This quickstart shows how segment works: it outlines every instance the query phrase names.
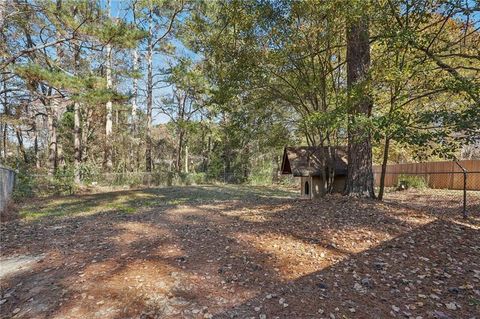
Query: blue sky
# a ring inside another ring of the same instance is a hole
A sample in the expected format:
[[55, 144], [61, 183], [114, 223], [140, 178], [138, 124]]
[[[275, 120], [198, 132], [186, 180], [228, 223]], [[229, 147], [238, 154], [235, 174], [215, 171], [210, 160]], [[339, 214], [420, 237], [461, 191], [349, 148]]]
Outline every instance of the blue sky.
[[[128, 8], [130, 1], [111, 0], [110, 4], [111, 16], [125, 20], [129, 22], [133, 22], [133, 14]], [[200, 60], [200, 57], [183, 45], [182, 42], [177, 39], [172, 39], [168, 40], [176, 47], [176, 57], [188, 57], [194, 60]], [[168, 62], [174, 61], [173, 59], [159, 53], [155, 53], [153, 61], [154, 65], [154, 73], [163, 68], [168, 67]], [[158, 88], [154, 89], [154, 103], [159, 103], [161, 99], [171, 93], [171, 87], [162, 87], [166, 85], [160, 83]], [[153, 110], [153, 120], [154, 124], [165, 123], [169, 121], [169, 117], [164, 114], [160, 114], [158, 110]], [[145, 110], [145, 106], [144, 99], [140, 97], [137, 104], [141, 109]], [[145, 86], [145, 78], [139, 82], [140, 89]], [[145, 52], [145, 45], [143, 44], [140, 48], [140, 52], [141, 54]], [[106, 8], [107, 0], [101, 0], [102, 5]], [[129, 83], [125, 83], [122, 86], [128, 87]], [[145, 69], [145, 64], [143, 63], [141, 68]]]

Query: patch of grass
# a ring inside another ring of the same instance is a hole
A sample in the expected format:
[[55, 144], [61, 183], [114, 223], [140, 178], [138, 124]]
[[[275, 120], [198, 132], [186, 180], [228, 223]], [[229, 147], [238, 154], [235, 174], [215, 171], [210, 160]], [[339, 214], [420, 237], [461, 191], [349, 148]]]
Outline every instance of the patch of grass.
[[469, 300], [469, 304], [475, 306], [480, 306], [480, 300], [473, 297], [472, 296]]
[[[156, 201], [156, 196], [148, 194], [140, 194], [133, 192], [127, 195], [121, 195], [117, 192], [97, 194], [92, 195], [75, 197], [70, 196], [53, 199], [46, 198], [40, 201], [23, 205], [20, 211], [20, 217], [28, 219], [36, 219], [48, 217], [70, 217], [82, 215], [88, 215], [102, 212], [111, 211], [127, 213], [134, 213], [147, 203], [150, 205]], [[148, 197], [154, 197], [152, 200]]]
[[233, 200], [251, 200], [257, 198], [291, 198], [294, 192], [282, 189], [260, 186], [238, 185], [223, 185], [221, 186], [189, 186], [143, 189], [144, 190], [121, 191], [75, 196], [51, 197], [32, 201], [21, 206], [19, 211], [20, 217], [30, 220], [52, 217], [58, 217], [65, 218], [83, 215], [89, 215], [104, 212], [118, 212], [132, 214], [142, 211], [142, 208], [155, 209], [153, 208], [167, 205], [171, 206], [193, 204], [201, 202]]

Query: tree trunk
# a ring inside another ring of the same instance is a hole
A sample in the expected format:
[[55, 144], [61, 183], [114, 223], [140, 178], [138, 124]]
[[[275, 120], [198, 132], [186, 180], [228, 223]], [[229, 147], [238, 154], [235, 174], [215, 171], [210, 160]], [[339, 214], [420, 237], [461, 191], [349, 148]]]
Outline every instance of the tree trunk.
[[[138, 80], [135, 75], [133, 82], [132, 100], [131, 121], [131, 130], [133, 134], [133, 137], [135, 137], [136, 129], [136, 125], [137, 107], [138, 85]], [[136, 72], [138, 71], [138, 51], [136, 47], [133, 51], [133, 71]]]
[[147, 115], [146, 142], [146, 151], [145, 155], [146, 165], [146, 171], [150, 172], [152, 169], [152, 142], [151, 138], [152, 122], [153, 95], [153, 34], [152, 23], [153, 25], [152, 16], [153, 13], [150, 10], [149, 17], [149, 33], [148, 37], [147, 58]]
[[53, 97], [49, 103], [47, 117], [48, 128], [49, 140], [49, 155], [48, 159], [49, 167], [49, 175], [54, 175], [57, 169], [58, 163], [58, 156], [57, 133], [57, 105], [58, 101]]
[[[6, 160], [7, 156], [7, 140], [8, 126], [7, 121], [5, 121], [2, 126], [2, 141], [3, 149], [2, 156], [4, 161]], [[4, 115], [8, 117], [9, 113], [8, 101], [7, 84], [6, 76], [4, 75], [3, 81], [3, 86], [4, 94], [3, 99]]]
[[[74, 105], [74, 180], [78, 185], [81, 181], [80, 171], [80, 167], [82, 162], [81, 137], [81, 129], [80, 106], [79, 102], [75, 102]], [[74, 62], [75, 73], [78, 77], [80, 58], [80, 49], [76, 43], [75, 45]]]
[[373, 104], [367, 86], [370, 63], [370, 49], [368, 25], [368, 20], [365, 16], [350, 24], [347, 28], [347, 86], [351, 92], [355, 92], [350, 110], [348, 128], [348, 173], [346, 187], [346, 193], [351, 196], [374, 198], [372, 162], [372, 149], [370, 131], [357, 121], [361, 117], [370, 117]]
[[3, 154], [2, 152], [3, 158], [5, 161], [7, 157], [7, 139], [8, 127], [7, 123], [4, 123], [2, 134]]
[[[104, 156], [105, 160], [104, 165], [107, 170], [111, 171], [113, 166], [112, 155], [112, 143], [111, 139], [112, 133], [112, 102], [110, 99], [106, 104], [106, 111], [105, 134], [105, 152]], [[107, 89], [111, 91], [113, 87], [112, 74], [112, 49], [110, 44], [107, 44], [106, 48], [107, 58], [106, 69], [106, 73]], [[110, 18], [110, 0], [107, 0], [107, 10], [108, 18]]]
[[27, 164], [29, 163], [28, 157], [23, 143], [23, 138], [22, 133], [19, 127], [17, 126], [15, 129], [18, 143], [18, 147], [22, 156], [24, 160], [24, 163]]
[[58, 142], [58, 136], [57, 139], [57, 169], [60, 168], [66, 169], [65, 168], [66, 164], [64, 155], [63, 148], [62, 144]]
[[250, 155], [250, 148], [248, 144], [244, 147], [244, 151], [243, 155], [244, 159], [242, 162], [243, 162], [243, 177], [244, 181], [247, 181], [250, 175], [249, 163], [251, 162], [249, 161]]
[[182, 155], [184, 140], [184, 133], [182, 129], [179, 133], [178, 144], [177, 156], [176, 161], [176, 169], [179, 174], [182, 170]]
[[189, 174], [189, 154], [188, 145], [185, 145], [185, 161], [184, 165], [185, 165], [184, 169], [185, 173]]
[[202, 170], [204, 173], [207, 172], [209, 164], [211, 148], [211, 135], [208, 135], [206, 149], [204, 153], [203, 161], [202, 165], [203, 169]]
[[384, 190], [385, 186], [385, 182], [386, 170], [388, 161], [389, 147], [390, 143], [390, 139], [387, 135], [385, 139], [383, 158], [381, 170], [380, 183], [379, 187], [378, 200], [383, 200]]
[[82, 122], [81, 120], [82, 125], [81, 134], [81, 147], [82, 145], [81, 160], [82, 162], [86, 162], [88, 157], [89, 148], [88, 141], [88, 135], [90, 131], [91, 119], [91, 110], [87, 109], [84, 109], [84, 111], [82, 115], [81, 114]]
[[33, 120], [33, 124], [34, 142], [34, 150], [35, 162], [35, 166], [38, 170], [40, 167], [39, 148], [38, 143], [38, 137], [37, 120], [36, 115]]
[[81, 128], [80, 115], [80, 106], [78, 102], [75, 102], [74, 107], [74, 179], [77, 184], [81, 182], [80, 167], [82, 162], [81, 139], [81, 131], [80, 126]]
[[320, 134], [320, 145], [321, 161], [320, 159], [321, 165], [321, 174], [322, 180], [320, 194], [321, 197], [325, 196], [328, 190], [327, 171], [328, 167], [325, 149], [323, 141], [323, 137], [321, 133]]

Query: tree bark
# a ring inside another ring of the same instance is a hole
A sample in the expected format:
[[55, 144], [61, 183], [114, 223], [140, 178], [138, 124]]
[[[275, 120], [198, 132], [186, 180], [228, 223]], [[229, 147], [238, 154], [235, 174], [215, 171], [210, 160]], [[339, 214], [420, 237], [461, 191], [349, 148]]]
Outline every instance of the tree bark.
[[82, 161], [81, 138], [81, 131], [80, 110], [80, 106], [78, 102], [75, 102], [74, 107], [74, 177], [75, 183], [81, 183], [80, 168]]
[[89, 134], [91, 126], [92, 111], [90, 109], [86, 108], [82, 112], [81, 116], [82, 122], [81, 120], [82, 125], [81, 132], [81, 147], [82, 145], [81, 160], [82, 162], [86, 162], [88, 157], [89, 147]]
[[370, 49], [368, 23], [367, 17], [362, 17], [347, 26], [347, 86], [351, 92], [355, 92], [350, 110], [348, 128], [348, 171], [346, 187], [346, 192], [349, 196], [374, 198], [372, 162], [372, 149], [370, 131], [357, 121], [361, 117], [370, 117], [373, 104], [368, 88], [368, 79], [370, 63]]
[[[110, 99], [106, 104], [106, 111], [105, 134], [105, 155], [104, 153], [105, 160], [104, 165], [107, 170], [111, 171], [113, 166], [112, 155], [112, 143], [111, 139], [112, 133], [112, 102]], [[106, 48], [107, 58], [106, 69], [106, 73], [107, 89], [110, 90], [113, 88], [112, 73], [112, 49], [110, 44], [107, 44]], [[110, 18], [110, 0], [107, 0], [107, 10], [108, 18]]]
[[[131, 130], [135, 137], [136, 129], [136, 120], [138, 105], [137, 107], [138, 86], [138, 79], [135, 77], [133, 80], [133, 92], [131, 116]], [[138, 71], [138, 51], [136, 47], [133, 51], [133, 71], [136, 72]]]
[[[3, 147], [2, 156], [4, 161], [6, 160], [7, 156], [7, 142], [8, 126], [7, 121], [5, 121], [2, 126], [2, 143]], [[3, 99], [4, 111], [4, 115], [7, 116], [9, 115], [8, 96], [7, 90], [6, 75], [2, 80], [4, 93]]]
[[184, 134], [183, 130], [180, 130], [179, 135], [178, 142], [178, 146], [176, 162], [176, 169], [179, 174], [182, 170], [182, 153], [184, 146]]
[[7, 123], [4, 123], [3, 129], [2, 132], [2, 138], [3, 150], [2, 154], [4, 161], [6, 160], [7, 156], [7, 139], [8, 127]]
[[28, 165], [29, 161], [23, 142], [23, 138], [22, 133], [19, 127], [17, 126], [15, 129], [18, 143], [18, 147], [20, 151], [24, 160], [24, 163]]
[[49, 155], [48, 159], [49, 167], [49, 175], [54, 175], [57, 169], [58, 163], [58, 155], [57, 132], [57, 112], [58, 102], [55, 97], [50, 99], [47, 111], [47, 118], [49, 138]]
[[[75, 102], [74, 105], [74, 180], [78, 185], [81, 181], [80, 171], [80, 167], [82, 162], [81, 135], [81, 121], [80, 106], [79, 102]], [[80, 47], [75, 43], [74, 61], [74, 65], [75, 73], [78, 77], [80, 58]]]
[[36, 115], [33, 120], [33, 124], [34, 142], [34, 152], [35, 162], [35, 166], [38, 170], [40, 167], [39, 148], [38, 141], [38, 137], [37, 120]]
[[379, 191], [377, 199], [379, 200], [383, 200], [384, 191], [385, 185], [385, 178], [387, 165], [388, 161], [388, 157], [390, 142], [390, 138], [386, 135], [384, 147], [383, 157], [380, 180]]
[[150, 9], [149, 16], [149, 29], [147, 53], [147, 113], [146, 142], [146, 151], [145, 155], [146, 165], [146, 171], [150, 172], [152, 169], [152, 142], [151, 138], [152, 122], [153, 95], [153, 33], [153, 29], [152, 12]]
[[188, 145], [185, 145], [185, 161], [184, 166], [185, 164], [184, 171], [184, 172], [188, 174], [189, 172], [189, 154]]

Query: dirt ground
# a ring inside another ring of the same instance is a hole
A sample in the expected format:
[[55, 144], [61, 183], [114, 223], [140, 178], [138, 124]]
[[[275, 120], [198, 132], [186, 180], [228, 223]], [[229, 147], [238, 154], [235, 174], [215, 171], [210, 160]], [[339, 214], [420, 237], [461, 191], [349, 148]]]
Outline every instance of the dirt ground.
[[321, 318], [480, 318], [480, 194], [473, 194], [479, 205], [471, 205], [471, 217], [465, 221], [451, 198], [462, 194], [452, 193], [448, 200], [427, 191], [407, 191], [388, 194], [384, 203], [335, 196], [313, 201], [299, 199], [291, 192], [259, 187], [206, 186], [161, 188], [42, 199], [27, 202], [18, 211], [23, 218], [1, 224], [0, 277], [1, 281], [0, 314], [2, 318]]

